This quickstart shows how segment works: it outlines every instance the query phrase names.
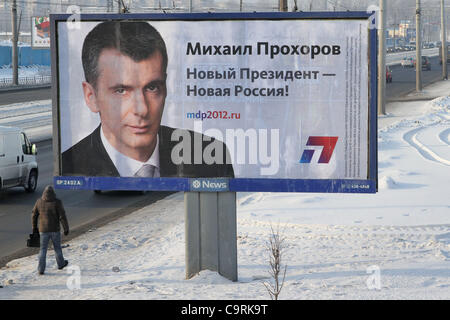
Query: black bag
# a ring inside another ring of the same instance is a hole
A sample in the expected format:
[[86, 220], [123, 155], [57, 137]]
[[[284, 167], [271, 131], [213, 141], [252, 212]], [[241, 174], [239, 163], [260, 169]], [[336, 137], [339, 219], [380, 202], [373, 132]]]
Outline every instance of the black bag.
[[33, 234], [29, 234], [29, 239], [27, 239], [27, 247], [40, 247], [40, 234], [38, 233], [31, 233]]

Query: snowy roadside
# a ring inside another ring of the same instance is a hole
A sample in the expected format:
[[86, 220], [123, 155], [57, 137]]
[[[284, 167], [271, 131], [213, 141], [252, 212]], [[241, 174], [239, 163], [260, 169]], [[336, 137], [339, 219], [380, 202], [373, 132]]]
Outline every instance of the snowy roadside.
[[[27, 66], [19, 66], [18, 71], [18, 81], [19, 85], [51, 85], [51, 67], [44, 65], [31, 65]], [[0, 88], [6, 88], [12, 86], [13, 80], [13, 73], [11, 65], [4, 65], [0, 67]]]
[[[450, 299], [450, 199], [448, 195], [448, 184], [450, 180], [450, 81], [442, 81], [426, 88], [430, 92], [443, 97], [431, 101], [396, 102], [395, 110], [379, 118], [379, 191], [376, 195], [332, 194], [238, 193], [238, 247], [239, 281], [231, 282], [210, 271], [203, 271], [193, 279], [185, 280], [184, 239], [184, 206], [182, 192], [172, 195], [117, 221], [72, 240], [63, 251], [72, 269], [57, 271], [53, 252], [49, 250], [46, 275], [36, 275], [37, 255], [12, 261], [0, 271], [0, 299], [270, 299], [262, 281], [268, 281], [268, 256], [265, 250], [271, 227], [279, 225], [287, 244], [285, 259], [288, 265], [285, 285], [279, 299]], [[80, 289], [70, 287], [79, 272]]]
[[40, 100], [38, 101], [20, 103], [16, 103], [7, 105], [0, 105], [0, 125], [7, 126], [19, 127], [23, 129], [32, 143], [35, 143], [44, 140], [52, 139], [52, 105], [51, 100]]

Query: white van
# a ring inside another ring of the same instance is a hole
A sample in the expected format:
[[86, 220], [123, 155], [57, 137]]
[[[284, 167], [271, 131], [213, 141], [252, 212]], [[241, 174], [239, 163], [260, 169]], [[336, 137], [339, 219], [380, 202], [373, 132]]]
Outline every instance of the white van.
[[38, 166], [36, 160], [36, 155], [37, 151], [35, 145], [30, 143], [25, 133], [20, 128], [0, 126], [0, 189], [2, 189], [19, 186], [23, 186], [27, 192], [34, 192], [37, 186], [38, 172]]

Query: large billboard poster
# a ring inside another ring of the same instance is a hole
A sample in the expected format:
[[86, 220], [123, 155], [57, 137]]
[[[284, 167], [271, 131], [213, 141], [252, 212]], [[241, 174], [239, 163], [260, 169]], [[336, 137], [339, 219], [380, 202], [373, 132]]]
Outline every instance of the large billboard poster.
[[52, 26], [56, 29], [55, 46], [52, 51], [56, 73], [54, 91], [55, 136], [57, 155], [55, 185], [60, 188], [172, 190], [199, 190], [213, 188], [234, 191], [354, 192], [376, 192], [376, 134], [373, 123], [375, 103], [373, 74], [376, 66], [374, 33], [367, 15], [360, 15], [307, 19], [303, 15], [260, 14], [134, 15], [107, 17], [82, 15], [76, 26], [65, 16], [54, 16]]
[[50, 18], [47, 16], [35, 16], [31, 18], [31, 44], [32, 48], [50, 48]]

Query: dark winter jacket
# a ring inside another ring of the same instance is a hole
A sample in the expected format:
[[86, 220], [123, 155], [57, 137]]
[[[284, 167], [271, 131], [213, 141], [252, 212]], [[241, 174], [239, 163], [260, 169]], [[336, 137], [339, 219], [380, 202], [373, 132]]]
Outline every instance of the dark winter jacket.
[[57, 199], [53, 187], [47, 186], [43, 192], [42, 197], [37, 200], [35, 205], [32, 211], [32, 226], [35, 230], [38, 226], [39, 232], [60, 232], [60, 222], [63, 227], [65, 232], [68, 232], [69, 230], [68, 222], [65, 213], [61, 200]]

